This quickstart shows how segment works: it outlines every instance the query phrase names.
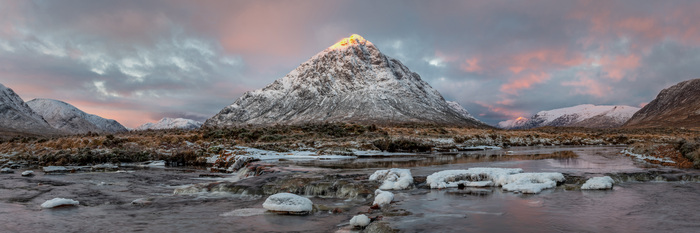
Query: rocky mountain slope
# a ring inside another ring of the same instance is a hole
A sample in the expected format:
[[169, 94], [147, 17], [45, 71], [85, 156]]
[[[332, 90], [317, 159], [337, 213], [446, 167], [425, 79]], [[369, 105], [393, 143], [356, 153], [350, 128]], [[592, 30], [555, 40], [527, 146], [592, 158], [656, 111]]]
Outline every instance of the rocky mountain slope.
[[632, 117], [625, 125], [627, 127], [700, 127], [700, 79], [694, 79], [679, 83], [663, 90], [659, 93], [655, 99], [645, 106]]
[[189, 119], [179, 118], [167, 118], [162, 118], [162, 119], [155, 123], [146, 123], [134, 129], [137, 130], [145, 130], [152, 129], [150, 130], [172, 129], [184, 129], [188, 130], [197, 129], [202, 126], [203, 122], [193, 120]]
[[0, 84], [0, 133], [7, 134], [50, 134], [57, 133], [42, 116], [36, 113], [11, 89]]
[[583, 104], [571, 107], [557, 109], [539, 112], [528, 119], [521, 117], [515, 120], [504, 121], [499, 123], [499, 127], [507, 129], [525, 129], [548, 126], [563, 127], [576, 127], [599, 128], [610, 128], [622, 126], [627, 120], [631, 118], [633, 114], [639, 110], [639, 108], [620, 105], [616, 106]]
[[103, 133], [114, 133], [128, 131], [125, 127], [116, 121], [109, 119], [105, 119], [96, 115], [86, 113], [70, 104], [58, 100], [48, 99], [34, 99], [26, 103], [32, 110], [43, 117], [52, 127], [69, 134], [82, 134], [90, 132]]
[[437, 91], [399, 61], [383, 54], [372, 43], [357, 35], [352, 35], [319, 53], [282, 78], [275, 81], [262, 89], [248, 92], [205, 122], [204, 127], [220, 127], [250, 125], [296, 124], [330, 122], [344, 122], [387, 125], [411, 123], [423, 123], [477, 127], [490, 127], [454, 111]]

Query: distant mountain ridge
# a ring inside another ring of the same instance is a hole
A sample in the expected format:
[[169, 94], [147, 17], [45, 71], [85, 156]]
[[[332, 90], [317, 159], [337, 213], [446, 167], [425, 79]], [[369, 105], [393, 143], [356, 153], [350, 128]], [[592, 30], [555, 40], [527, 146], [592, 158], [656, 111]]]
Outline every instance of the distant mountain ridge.
[[296, 124], [330, 122], [340, 122], [387, 125], [395, 124], [420, 123], [475, 127], [491, 127], [455, 111], [444, 99], [442, 95], [399, 61], [383, 54], [370, 42], [358, 35], [352, 35], [317, 54], [282, 78], [276, 80], [264, 88], [248, 92], [204, 123], [205, 127], [221, 127], [255, 125]]
[[660, 92], [655, 99], [638, 111], [624, 126], [627, 127], [700, 127], [700, 78], [684, 81], [665, 89]]
[[611, 105], [600, 105], [584, 104], [571, 107], [556, 109], [545, 111], [541, 111], [529, 118], [520, 118], [513, 120], [499, 122], [499, 127], [506, 129], [527, 129], [547, 126], [564, 127], [608, 128], [618, 127], [623, 125], [631, 116], [640, 109], [635, 107], [620, 105], [613, 106]]
[[11, 89], [0, 84], [0, 132], [16, 134], [34, 134], [38, 135], [43, 134], [55, 134], [57, 133], [42, 116], [36, 113]]
[[62, 101], [50, 99], [34, 99], [26, 103], [33, 111], [40, 115], [54, 128], [59, 130], [64, 133], [71, 134], [82, 134], [90, 132], [99, 133], [115, 133], [129, 131], [122, 125], [114, 120], [106, 119], [96, 115], [86, 113], [72, 105]]
[[189, 119], [179, 118], [167, 118], [162, 118], [162, 119], [155, 123], [146, 123], [134, 129], [137, 130], [145, 130], [152, 129], [150, 130], [172, 129], [187, 129], [185, 130], [199, 129], [203, 124], [203, 122], [193, 120]]

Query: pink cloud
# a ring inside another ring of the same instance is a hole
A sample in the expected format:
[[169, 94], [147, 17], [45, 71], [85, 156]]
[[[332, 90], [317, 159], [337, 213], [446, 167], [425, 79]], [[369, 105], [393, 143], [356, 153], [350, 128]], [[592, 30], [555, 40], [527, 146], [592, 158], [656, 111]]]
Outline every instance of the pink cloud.
[[551, 76], [547, 73], [542, 72], [540, 73], [536, 73], [525, 75], [520, 76], [515, 78], [504, 84], [500, 86], [500, 91], [513, 95], [517, 95], [519, 90], [531, 88], [534, 84], [542, 83], [550, 79]]
[[483, 102], [479, 101], [475, 101], [475, 103], [481, 106], [486, 108], [491, 112], [506, 116], [509, 118], [517, 118], [526, 115], [526, 113], [524, 112], [514, 110], [497, 106], [493, 105]]
[[634, 54], [630, 54], [626, 56], [621, 55], [619, 56], [605, 56], [600, 59], [599, 62], [602, 66], [602, 70], [607, 73], [607, 77], [615, 81], [619, 81], [626, 77], [627, 73], [634, 70], [639, 67], [640, 63], [640, 57]]
[[569, 86], [574, 87], [574, 93], [579, 94], [590, 95], [598, 97], [602, 97], [609, 93], [612, 89], [611, 87], [600, 82], [594, 79], [587, 77], [585, 73], [579, 72], [578, 76], [580, 77], [578, 81], [570, 81], [560, 83], [564, 86]]
[[460, 65], [460, 69], [461, 69], [467, 72], [474, 73], [479, 73], [482, 71], [482, 67], [479, 64], [479, 58], [473, 57], [475, 58], [467, 59]]

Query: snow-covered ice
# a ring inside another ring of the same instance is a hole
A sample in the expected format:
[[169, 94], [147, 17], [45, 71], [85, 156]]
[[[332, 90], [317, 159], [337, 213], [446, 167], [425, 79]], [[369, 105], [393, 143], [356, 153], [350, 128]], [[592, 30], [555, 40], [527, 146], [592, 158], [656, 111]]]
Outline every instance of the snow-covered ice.
[[391, 192], [387, 191], [383, 191], [379, 189], [375, 190], [375, 199], [373, 203], [373, 205], [378, 205], [380, 206], [390, 204], [394, 197], [394, 194]]
[[245, 208], [243, 209], [239, 209], [224, 213], [219, 215], [219, 216], [226, 217], [246, 217], [251, 216], [260, 215], [264, 214], [266, 210], [261, 208]]
[[8, 168], [2, 168], [1, 170], [0, 168], [0, 173], [14, 173], [14, 171], [12, 169]]
[[581, 187], [581, 189], [612, 189], [614, 182], [614, 181], [611, 177], [607, 176], [602, 176], [604, 177], [594, 177], [587, 180]]
[[312, 211], [313, 205], [312, 201], [310, 199], [293, 194], [289, 193], [280, 193], [269, 196], [263, 204], [263, 208], [272, 211], [280, 212], [301, 213], [307, 213]]
[[363, 214], [361, 214], [353, 217], [350, 221], [350, 225], [353, 227], [365, 227], [370, 224], [370, 218]]
[[372, 174], [369, 178], [370, 182], [375, 180], [383, 182], [379, 189], [386, 190], [400, 190], [408, 188], [413, 182], [413, 178], [410, 169], [403, 169], [394, 168], [387, 170], [379, 170]]
[[657, 161], [663, 163], [675, 163], [675, 161], [673, 161], [667, 158], [661, 158], [638, 154], [631, 152], [626, 149], [624, 150], [622, 150], [621, 153], [634, 157], [635, 157], [640, 160], [652, 160]]
[[79, 204], [79, 202], [71, 199], [59, 198], [55, 198], [53, 199], [45, 201], [41, 206], [43, 208], [52, 208], [64, 206], [78, 206]]
[[449, 170], [437, 172], [427, 177], [427, 183], [432, 188], [451, 188], [456, 187], [460, 184], [467, 186], [479, 187], [492, 186], [500, 186], [506, 191], [529, 193], [539, 193], [544, 189], [556, 187], [557, 183], [565, 180], [563, 174], [559, 173], [522, 173], [522, 169], [516, 168], [471, 168], [466, 170]]
[[493, 181], [499, 184], [498, 181], [505, 179], [508, 175], [522, 172], [522, 169], [516, 168], [471, 168], [466, 170], [447, 170], [434, 173], [428, 176], [426, 182], [432, 188], [445, 188], [458, 187], [459, 184], [463, 184], [467, 185], [472, 182], [489, 181]]
[[22, 176], [32, 176], [35, 174], [33, 174], [34, 172], [30, 170], [28, 170], [21, 173]]

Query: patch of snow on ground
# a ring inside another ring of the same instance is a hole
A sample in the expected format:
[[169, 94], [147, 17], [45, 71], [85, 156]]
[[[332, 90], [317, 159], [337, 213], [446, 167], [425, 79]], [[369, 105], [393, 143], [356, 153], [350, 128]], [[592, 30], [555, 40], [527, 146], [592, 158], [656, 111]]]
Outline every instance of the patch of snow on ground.
[[612, 189], [614, 182], [612, 178], [608, 176], [603, 176], [605, 177], [594, 177], [587, 180], [581, 187], [581, 189]]
[[394, 194], [391, 192], [387, 191], [383, 191], [379, 189], [375, 190], [375, 199], [373, 203], [373, 205], [378, 205], [380, 206], [390, 204], [394, 197]]
[[501, 186], [505, 191], [509, 191], [527, 193], [539, 193], [544, 189], [556, 187], [557, 183], [565, 180], [563, 174], [559, 173], [522, 173], [522, 169], [516, 168], [472, 168], [465, 170], [447, 170], [434, 173], [427, 177], [427, 183], [432, 188], [450, 188], [457, 187], [461, 184], [467, 186], [479, 187], [492, 186]]
[[638, 159], [643, 161], [646, 159], [651, 160], [658, 161], [662, 163], [675, 163], [675, 161], [673, 161], [668, 158], [660, 158], [644, 155], [633, 153], [629, 151], [626, 149], [625, 149], [621, 151], [621, 153], [626, 154], [630, 156], [636, 157]]
[[55, 198], [53, 199], [45, 201], [41, 206], [43, 208], [52, 208], [64, 206], [78, 206], [79, 204], [79, 202], [71, 199], [59, 198]]
[[383, 182], [379, 189], [388, 190], [400, 190], [408, 188], [413, 182], [413, 178], [410, 169], [403, 169], [394, 168], [387, 170], [378, 170], [368, 178], [371, 181], [377, 180], [378, 181], [383, 181]]
[[370, 221], [369, 217], [363, 214], [361, 214], [353, 217], [350, 221], [350, 225], [353, 227], [365, 227], [369, 225]]
[[301, 213], [308, 212], [312, 211], [313, 205], [310, 199], [293, 194], [289, 193], [280, 193], [269, 196], [263, 204], [263, 208], [272, 211]]

